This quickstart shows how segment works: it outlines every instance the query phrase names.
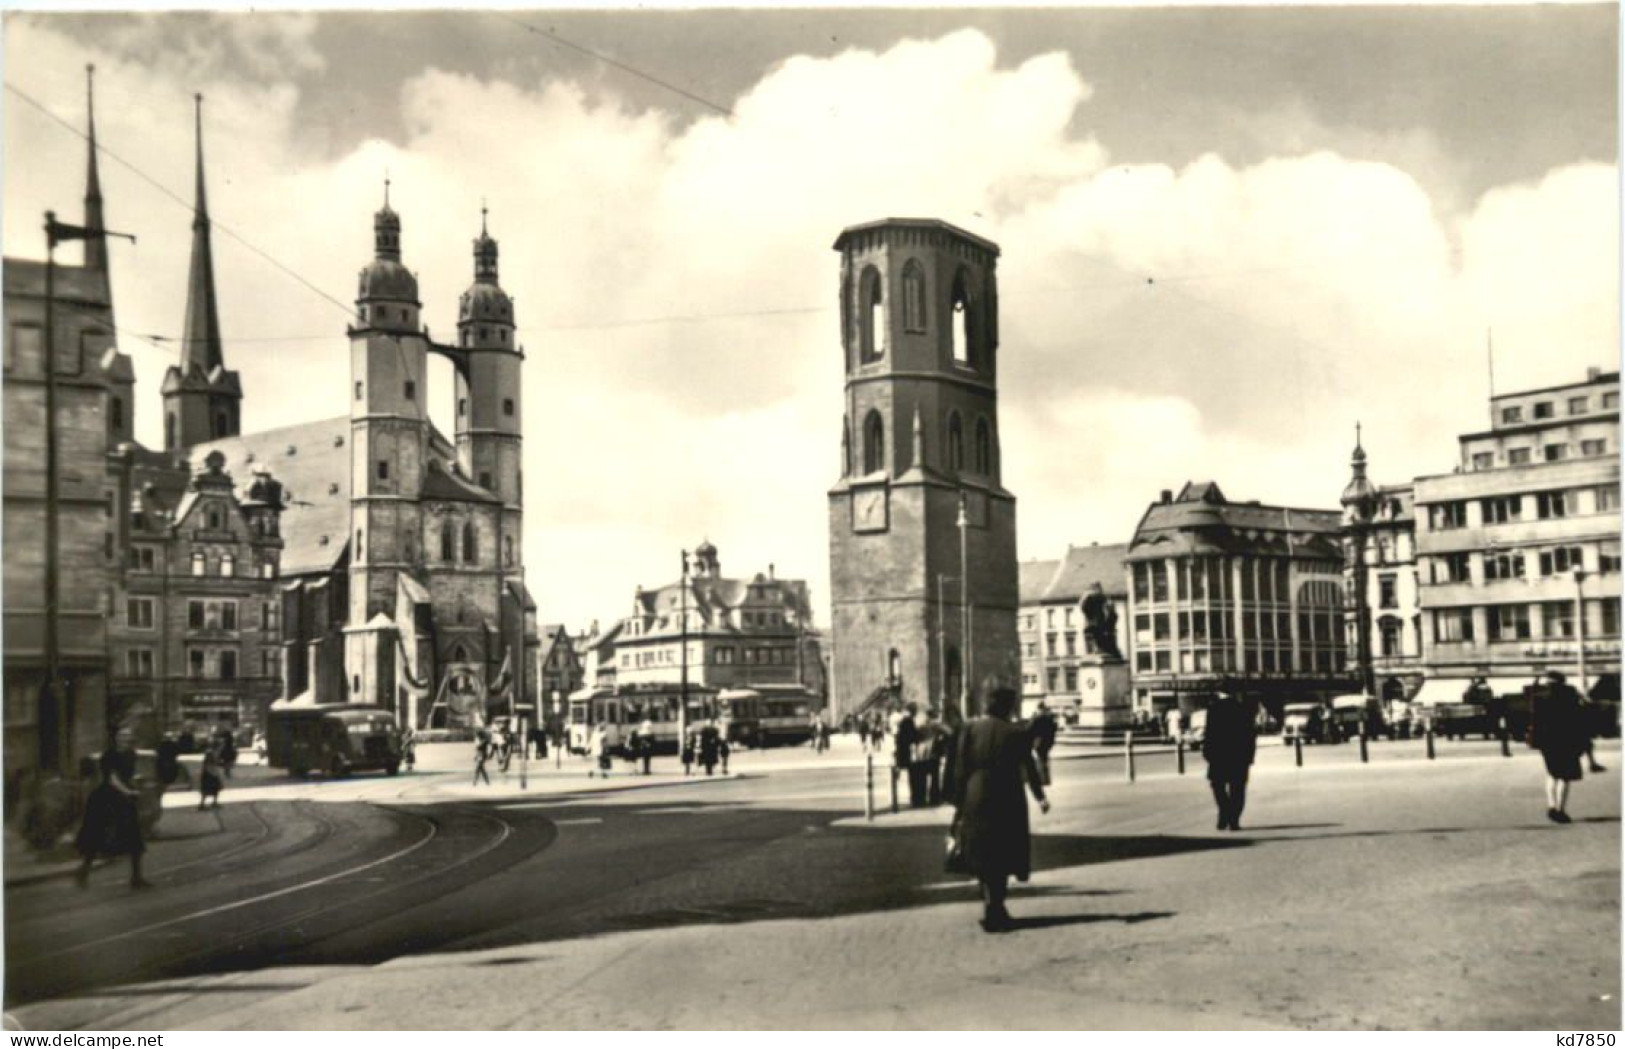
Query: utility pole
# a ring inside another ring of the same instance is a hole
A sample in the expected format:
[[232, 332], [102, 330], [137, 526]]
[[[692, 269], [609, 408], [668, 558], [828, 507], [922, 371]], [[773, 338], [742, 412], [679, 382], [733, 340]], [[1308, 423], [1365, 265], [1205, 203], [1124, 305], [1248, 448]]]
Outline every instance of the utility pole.
[[687, 739], [687, 706], [688, 672], [687, 649], [687, 595], [689, 571], [689, 557], [685, 548], [681, 551], [682, 567], [680, 581], [680, 685], [677, 746], [680, 755]]
[[55, 734], [47, 753], [46, 739], [40, 738], [42, 767], [65, 772], [72, 766], [72, 731], [69, 701], [62, 679], [59, 627], [60, 606], [59, 523], [60, 502], [59, 455], [57, 424], [57, 359], [54, 323], [54, 250], [59, 242], [78, 240], [94, 241], [109, 236], [124, 237], [135, 243], [135, 236], [57, 222], [54, 211], [46, 211], [44, 228], [47, 242], [43, 349], [46, 393], [45, 402], [46, 444], [45, 570], [44, 597], [46, 616], [44, 635], [46, 677], [41, 697], [41, 729], [50, 724]]

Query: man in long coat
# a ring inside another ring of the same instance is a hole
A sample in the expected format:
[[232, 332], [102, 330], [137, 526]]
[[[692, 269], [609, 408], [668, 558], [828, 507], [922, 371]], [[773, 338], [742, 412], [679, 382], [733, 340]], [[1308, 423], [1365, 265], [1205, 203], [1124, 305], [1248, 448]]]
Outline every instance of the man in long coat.
[[979, 878], [984, 904], [983, 929], [998, 933], [1014, 926], [1005, 904], [1009, 877], [1027, 882], [1031, 871], [1029, 818], [1023, 788], [1030, 790], [1043, 813], [1049, 810], [1026, 727], [1011, 722], [1019, 698], [1013, 689], [996, 689], [989, 699], [986, 714], [969, 723], [959, 735], [954, 763], [953, 786], [956, 811], [954, 827], [965, 870]]
[[908, 780], [911, 806], [918, 807], [925, 805], [925, 770], [916, 760], [921, 737], [916, 721], [917, 704], [909, 703], [894, 730], [894, 780], [899, 775], [906, 775]]
[[1245, 805], [1247, 781], [1256, 750], [1256, 728], [1254, 714], [1238, 696], [1221, 693], [1209, 707], [1202, 745], [1203, 755], [1208, 764], [1208, 777], [1218, 811], [1217, 830], [1240, 831], [1239, 821]]

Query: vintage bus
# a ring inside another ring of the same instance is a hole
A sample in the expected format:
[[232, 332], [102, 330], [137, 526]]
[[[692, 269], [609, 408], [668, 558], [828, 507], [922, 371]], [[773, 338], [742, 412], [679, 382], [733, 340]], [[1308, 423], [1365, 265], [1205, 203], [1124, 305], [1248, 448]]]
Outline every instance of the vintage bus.
[[378, 770], [397, 775], [402, 761], [401, 735], [393, 712], [383, 707], [356, 705], [299, 706], [272, 704], [267, 720], [266, 744], [267, 764], [286, 769], [300, 777], [319, 770], [333, 777], [348, 775], [351, 771]]

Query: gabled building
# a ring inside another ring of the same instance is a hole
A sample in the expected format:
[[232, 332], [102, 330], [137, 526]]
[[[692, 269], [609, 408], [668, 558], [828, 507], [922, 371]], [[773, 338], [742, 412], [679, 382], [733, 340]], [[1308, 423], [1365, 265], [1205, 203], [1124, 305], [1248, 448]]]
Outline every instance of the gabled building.
[[[48, 304], [46, 261], [6, 257], [3, 268], [4, 428], [4, 756], [9, 797], [21, 780], [38, 772], [73, 772], [80, 759], [100, 751], [124, 714], [110, 702], [107, 627], [122, 555], [117, 477], [109, 470], [108, 452], [132, 437], [134, 416], [134, 374], [129, 357], [118, 350], [103, 213], [92, 105], [83, 216], [82, 263], [54, 263]], [[51, 649], [55, 647], [59, 693], [46, 688]], [[54, 429], [55, 448], [47, 450], [50, 429]], [[47, 504], [55, 498], [54, 527]]]
[[[1069, 546], [1063, 559], [1023, 564], [1024, 595], [1019, 626], [1023, 642], [1024, 708], [1029, 711], [1041, 700], [1060, 713], [1076, 715], [1087, 697], [1099, 702], [1104, 684], [1098, 672], [1103, 662], [1123, 658], [1127, 651], [1128, 589], [1124, 558], [1128, 549], [1127, 544]], [[1104, 651], [1089, 623], [1084, 601], [1095, 593], [1113, 610], [1109, 616], [1116, 653]], [[1032, 568], [1031, 590], [1026, 589], [1030, 564]], [[1035, 684], [1025, 683], [1028, 673], [1037, 677]], [[1046, 566], [1049, 578], [1037, 579]]]

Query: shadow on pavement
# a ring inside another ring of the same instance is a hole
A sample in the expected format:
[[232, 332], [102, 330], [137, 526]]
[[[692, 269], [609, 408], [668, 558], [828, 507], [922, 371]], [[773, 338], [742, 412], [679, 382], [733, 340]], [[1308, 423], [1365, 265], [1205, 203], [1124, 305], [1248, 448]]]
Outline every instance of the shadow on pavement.
[[1129, 914], [1086, 914], [1022, 917], [1013, 918], [1009, 927], [1009, 931], [1035, 930], [1085, 924], [1093, 924], [1107, 922], [1120, 922], [1132, 924], [1173, 917], [1176, 912], [1166, 911], [1149, 911]]

